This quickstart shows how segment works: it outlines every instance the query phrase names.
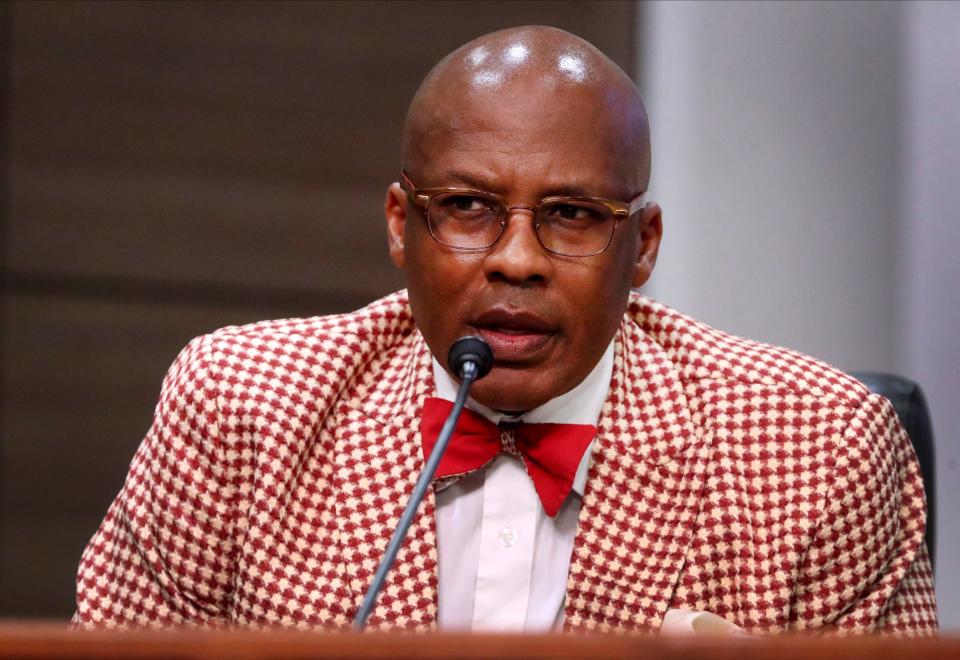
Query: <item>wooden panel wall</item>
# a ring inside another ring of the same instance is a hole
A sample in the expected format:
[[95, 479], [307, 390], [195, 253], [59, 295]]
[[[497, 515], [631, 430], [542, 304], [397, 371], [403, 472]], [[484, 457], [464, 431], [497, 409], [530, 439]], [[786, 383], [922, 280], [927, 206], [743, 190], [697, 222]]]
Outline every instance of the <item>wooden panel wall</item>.
[[396, 176], [403, 111], [421, 77], [441, 56], [474, 36], [509, 25], [540, 23], [566, 28], [594, 42], [629, 71], [633, 60], [633, 5], [629, 2], [469, 2], [177, 3], [17, 2], [0, 9], [3, 150], [0, 165], [7, 194], [3, 200], [2, 475], [0, 498], [0, 615], [64, 617], [72, 611], [74, 573], [81, 551], [122, 483], [128, 462], [148, 425], [163, 374], [180, 347], [192, 337], [220, 326], [279, 316], [321, 314], [354, 308], [403, 284], [387, 260], [381, 212], [384, 188]]

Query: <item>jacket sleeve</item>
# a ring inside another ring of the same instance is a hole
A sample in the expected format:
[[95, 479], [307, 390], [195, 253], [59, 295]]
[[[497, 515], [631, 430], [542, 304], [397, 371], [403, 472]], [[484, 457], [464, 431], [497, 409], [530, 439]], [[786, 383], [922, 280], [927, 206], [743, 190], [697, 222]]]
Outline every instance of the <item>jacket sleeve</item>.
[[226, 619], [230, 598], [234, 485], [235, 457], [229, 457], [219, 427], [219, 397], [210, 349], [213, 339], [209, 336], [196, 339], [180, 353], [164, 380], [153, 423], [133, 459], [124, 485], [82, 556], [77, 579], [77, 607], [72, 624], [82, 627], [168, 626], [178, 624], [215, 624]]
[[890, 599], [878, 622], [876, 629], [882, 632], [908, 636], [929, 635], [937, 635], [936, 605], [934, 595], [933, 576], [928, 554], [925, 544], [921, 544], [920, 550], [912, 563], [906, 576], [899, 585], [893, 598]]
[[938, 629], [930, 564], [923, 541], [926, 511], [922, 480], [914, 451], [888, 400], [870, 393], [852, 415], [826, 468], [828, 486], [822, 519], [802, 569], [795, 594], [794, 627], [800, 629], [818, 627], [840, 634], [882, 632], [909, 635], [934, 635]]

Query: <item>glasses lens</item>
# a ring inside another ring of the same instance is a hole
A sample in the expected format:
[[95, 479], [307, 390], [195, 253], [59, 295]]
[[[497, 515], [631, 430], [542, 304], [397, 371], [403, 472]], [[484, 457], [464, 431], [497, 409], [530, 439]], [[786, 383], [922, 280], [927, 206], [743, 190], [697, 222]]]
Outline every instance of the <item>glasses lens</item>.
[[540, 208], [538, 218], [538, 233], [545, 248], [558, 254], [570, 256], [589, 256], [603, 251], [609, 245], [615, 224], [612, 211], [606, 205], [575, 199], [564, 199], [545, 202]]
[[427, 219], [434, 238], [443, 244], [453, 247], [467, 249], [486, 248], [495, 243], [502, 229], [501, 220], [505, 213], [503, 206], [494, 200], [479, 195], [458, 193], [445, 193], [436, 196], [431, 201], [427, 210]]

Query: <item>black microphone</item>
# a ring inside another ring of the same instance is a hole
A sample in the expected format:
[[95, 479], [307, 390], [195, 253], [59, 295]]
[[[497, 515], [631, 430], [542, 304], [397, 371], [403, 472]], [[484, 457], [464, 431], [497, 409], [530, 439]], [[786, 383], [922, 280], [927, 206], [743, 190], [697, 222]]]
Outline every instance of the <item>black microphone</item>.
[[480, 337], [471, 335], [460, 338], [453, 345], [448, 354], [448, 366], [461, 380], [453, 408], [443, 426], [438, 439], [426, 463], [400, 519], [362, 603], [356, 614], [353, 624], [355, 630], [363, 630], [381, 589], [420, 504], [430, 484], [468, 397], [469, 390], [474, 381], [488, 374], [493, 364], [493, 354], [487, 342]]
[[448, 365], [451, 371], [462, 379], [465, 377], [464, 372], [466, 365], [472, 362], [476, 365], [475, 381], [481, 379], [488, 374], [493, 364], [493, 354], [487, 342], [479, 336], [473, 335], [468, 335], [457, 340], [452, 346], [448, 355]]

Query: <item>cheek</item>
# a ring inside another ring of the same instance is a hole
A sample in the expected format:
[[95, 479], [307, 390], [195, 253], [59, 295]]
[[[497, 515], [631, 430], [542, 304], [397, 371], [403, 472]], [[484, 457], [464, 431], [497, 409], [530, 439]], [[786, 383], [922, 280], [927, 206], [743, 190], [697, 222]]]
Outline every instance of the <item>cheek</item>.
[[439, 253], [439, 248], [430, 236], [426, 228], [422, 222], [417, 222], [415, 226], [411, 227], [406, 238], [406, 246], [405, 255], [407, 259], [407, 284], [412, 296], [423, 299], [439, 296], [443, 296], [446, 280], [441, 277], [444, 269], [444, 261]]
[[629, 256], [623, 248], [600, 255], [608, 258], [587, 264], [567, 278], [566, 297], [571, 302], [571, 311], [588, 320], [585, 324], [578, 324], [577, 329], [581, 340], [607, 342], [618, 327], [629, 295], [633, 269]]
[[630, 222], [619, 236], [615, 237], [615, 242], [611, 247], [607, 274], [608, 288], [611, 296], [616, 300], [624, 300], [624, 305], [629, 294], [634, 276], [640, 245], [640, 237], [638, 228], [634, 220]]
[[419, 297], [425, 300], [431, 300], [451, 302], [463, 297], [471, 279], [473, 269], [470, 264], [444, 253], [442, 248], [428, 247], [410, 261], [407, 271], [408, 288], [415, 291]]
[[463, 255], [446, 251], [433, 240], [425, 230], [415, 230], [406, 242], [406, 283], [415, 318], [423, 333], [429, 337], [450, 332], [450, 328], [458, 324], [461, 309], [469, 298], [469, 284], [477, 269], [476, 258], [467, 258]]

